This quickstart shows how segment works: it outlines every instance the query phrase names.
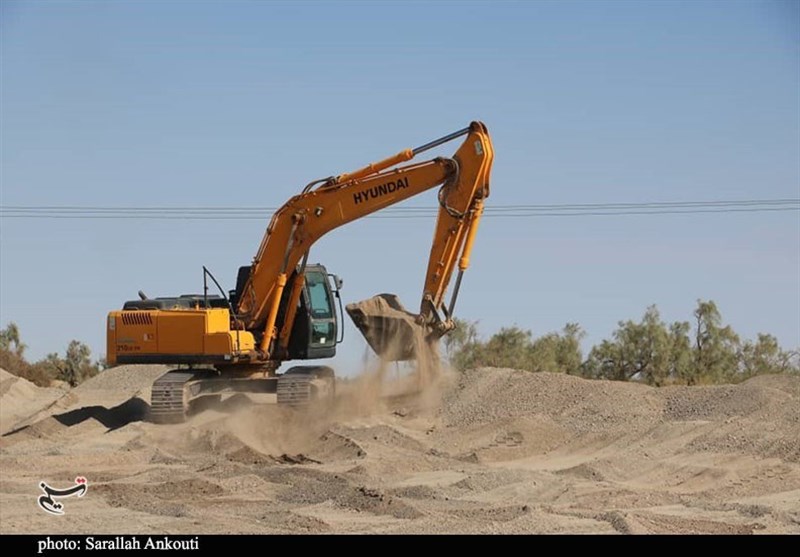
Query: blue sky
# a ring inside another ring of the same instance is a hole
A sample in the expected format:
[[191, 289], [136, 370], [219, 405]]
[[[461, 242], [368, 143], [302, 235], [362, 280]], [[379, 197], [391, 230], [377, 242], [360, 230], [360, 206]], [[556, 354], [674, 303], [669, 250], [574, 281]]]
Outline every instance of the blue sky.
[[[313, 179], [347, 171], [480, 120], [488, 124], [496, 150], [490, 205], [800, 198], [800, 3], [796, 2], [275, 2], [4, 2], [0, 4], [2, 63], [2, 205], [170, 206], [277, 206]], [[760, 331], [774, 333], [785, 347], [800, 347], [800, 214], [796, 212], [597, 217], [485, 218], [459, 300], [458, 315], [477, 321], [485, 336], [511, 323], [541, 334], [576, 320], [587, 330], [586, 348], [610, 334], [620, 319], [639, 318], [649, 304], [657, 304], [666, 320], [689, 320], [697, 298], [716, 300], [726, 321], [747, 338]], [[104, 315], [141, 289], [154, 296], [200, 291], [204, 263], [230, 288], [238, 267], [252, 258], [271, 215], [261, 221], [105, 220], [2, 219], [0, 223], [0, 325], [16, 320], [33, 357], [63, 350], [72, 337], [88, 342], [97, 356], [104, 353]], [[345, 278], [345, 302], [394, 291], [411, 307], [418, 306], [433, 220], [367, 219], [348, 225], [320, 241], [310, 256]], [[346, 374], [361, 359], [365, 345], [351, 325], [336, 364]], [[433, 207], [433, 192], [409, 203]], [[437, 154], [454, 152], [452, 143]]]

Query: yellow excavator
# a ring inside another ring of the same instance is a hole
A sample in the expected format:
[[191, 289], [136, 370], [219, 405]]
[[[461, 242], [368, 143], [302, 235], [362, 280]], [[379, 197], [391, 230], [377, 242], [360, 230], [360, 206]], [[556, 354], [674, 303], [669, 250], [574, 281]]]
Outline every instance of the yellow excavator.
[[[351, 172], [311, 182], [274, 213], [252, 264], [239, 268], [235, 289], [226, 294], [212, 274], [204, 267], [204, 294], [150, 298], [140, 291], [138, 300], [127, 301], [121, 310], [109, 312], [107, 320], [107, 360], [109, 364], [161, 364], [186, 366], [163, 374], [152, 386], [151, 419], [157, 422], [183, 421], [199, 400], [217, 399], [231, 392], [275, 393], [279, 404], [302, 405], [331, 396], [335, 390], [334, 371], [328, 366], [296, 366], [280, 374], [276, 372], [283, 361], [332, 358], [343, 335], [341, 294], [342, 281], [319, 264], [308, 264], [309, 250], [316, 241], [333, 229], [391, 206], [439, 185], [439, 208], [419, 313], [408, 313], [393, 294], [384, 294], [347, 306], [347, 312], [374, 351], [385, 360], [411, 360], [417, 356], [419, 337], [433, 343], [454, 327], [452, 317], [463, 273], [469, 264], [472, 247], [488, 191], [494, 150], [485, 124], [473, 121], [467, 128]], [[419, 154], [462, 136], [466, 136], [454, 155], [403, 165]], [[445, 305], [445, 294], [456, 266], [458, 273], [449, 305]], [[209, 279], [216, 285], [221, 294], [209, 294]]]

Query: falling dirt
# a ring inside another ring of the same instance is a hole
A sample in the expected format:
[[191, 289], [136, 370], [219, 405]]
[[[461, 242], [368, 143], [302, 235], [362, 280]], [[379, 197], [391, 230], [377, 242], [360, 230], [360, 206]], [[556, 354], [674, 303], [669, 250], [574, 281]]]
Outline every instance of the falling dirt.
[[[429, 409], [437, 408], [444, 388], [453, 377], [442, 364], [439, 351], [439, 338], [426, 327], [419, 324], [419, 316], [406, 310], [396, 295], [384, 293], [346, 306], [347, 312], [372, 349], [378, 356], [377, 364], [360, 376], [356, 391], [351, 392], [351, 396], [360, 408], [365, 402], [368, 406], [388, 395], [403, 396], [416, 395], [418, 406]], [[399, 370], [399, 361], [410, 362], [412, 373], [401, 379], [395, 376], [391, 382], [387, 380], [392, 369]], [[394, 390], [387, 394], [387, 387]]]
[[[340, 382], [332, 406], [301, 411], [273, 405], [274, 395], [234, 396], [178, 425], [156, 425], [145, 421], [150, 383], [165, 370], [156, 366], [125, 366], [111, 369], [52, 400], [50, 392], [24, 384], [13, 390], [6, 373], [0, 386], [3, 435], [0, 439], [0, 533], [272, 533], [276, 532], [475, 533], [569, 532], [574, 533], [800, 533], [800, 377], [760, 376], [737, 386], [652, 388], [636, 384], [585, 380], [565, 375], [485, 368], [458, 374], [438, 373], [424, 383], [410, 370], [379, 363], [354, 380]], [[57, 519], [37, 508], [40, 481], [66, 488], [79, 474], [89, 480], [85, 497], [64, 499], [65, 514]]]

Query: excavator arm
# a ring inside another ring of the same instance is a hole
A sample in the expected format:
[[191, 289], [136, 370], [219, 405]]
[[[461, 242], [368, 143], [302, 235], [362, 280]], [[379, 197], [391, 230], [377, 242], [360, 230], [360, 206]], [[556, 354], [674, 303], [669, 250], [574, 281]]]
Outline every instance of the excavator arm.
[[[439, 185], [439, 211], [425, 279], [420, 313], [415, 319], [439, 337], [452, 327], [451, 315], [463, 271], [468, 267], [472, 246], [483, 208], [483, 201], [489, 194], [489, 178], [493, 157], [492, 144], [485, 125], [474, 121], [469, 127], [414, 149], [409, 149], [353, 172], [313, 182], [300, 194], [292, 198], [274, 214], [254, 259], [235, 309], [239, 326], [256, 334], [259, 351], [268, 359], [280, 358], [287, 346], [304, 280], [303, 273], [311, 246], [325, 234], [344, 224], [377, 212]], [[423, 162], [397, 166], [412, 159], [418, 154], [462, 136], [467, 136], [452, 158], [437, 158]], [[444, 296], [456, 265], [459, 270], [456, 286], [449, 308], [444, 307]], [[281, 331], [275, 324], [283, 300], [287, 300]]]

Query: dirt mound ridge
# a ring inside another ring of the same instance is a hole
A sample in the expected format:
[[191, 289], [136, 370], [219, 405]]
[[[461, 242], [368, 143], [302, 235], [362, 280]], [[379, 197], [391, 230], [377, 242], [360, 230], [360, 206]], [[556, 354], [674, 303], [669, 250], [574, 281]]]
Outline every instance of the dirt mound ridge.
[[[764, 376], [737, 385], [653, 388], [637, 384], [587, 380], [570, 376], [503, 369], [481, 369], [458, 374], [444, 391], [441, 403], [431, 408], [426, 393], [386, 391], [370, 376], [342, 387], [333, 407], [297, 409], [276, 406], [272, 395], [233, 398], [192, 416], [186, 423], [163, 426], [143, 421], [150, 384], [166, 369], [153, 366], [125, 366], [107, 371], [71, 391], [48, 410], [26, 420], [28, 427], [1, 439], [3, 532], [130, 532], [167, 531], [179, 533], [213, 532], [536, 533], [800, 532], [800, 377]], [[40, 479], [67, 486], [79, 472], [90, 480], [88, 497], [68, 501], [70, 522], [53, 521], [31, 505], [31, 491]]]
[[50, 388], [45, 389], [3, 371], [0, 382], [2, 396], [0, 407], [3, 435], [18, 431], [24, 435], [51, 436], [66, 427], [74, 434], [80, 430], [86, 432], [88, 423], [95, 423], [106, 430], [113, 430], [144, 419], [147, 413], [151, 384], [170, 368], [163, 366], [119, 366], [102, 372], [72, 389]]
[[800, 376], [759, 376], [736, 385], [651, 387], [634, 383], [585, 379], [561, 374], [538, 373], [496, 368], [482, 368], [461, 373], [455, 386], [447, 395], [440, 412], [445, 426], [461, 428], [498, 422], [503, 419], [537, 416], [545, 416], [574, 432], [640, 429], [664, 422], [701, 421], [728, 421], [747, 418], [757, 421], [777, 421], [788, 426], [800, 426]]
[[123, 365], [107, 369], [78, 385], [73, 391], [77, 394], [87, 394], [97, 391], [115, 392], [127, 398], [135, 394], [149, 389], [154, 381], [169, 370], [168, 366], [148, 365]]
[[795, 463], [800, 461], [800, 376], [760, 376], [736, 385], [650, 387], [638, 384], [608, 381], [592, 381], [560, 374], [536, 373], [505, 369], [486, 368], [464, 372], [445, 399], [440, 412], [443, 428], [436, 436], [443, 448], [461, 460], [476, 462], [502, 461], [555, 450], [599, 457], [635, 446], [650, 454], [736, 453], [761, 458], [776, 458]]
[[47, 407], [61, 397], [65, 391], [59, 388], [46, 388], [40, 387], [25, 379], [12, 374], [0, 367], [0, 434], [13, 430], [20, 422]]
[[539, 373], [497, 368], [482, 368], [464, 372], [459, 377], [456, 385], [446, 396], [440, 413], [445, 426], [461, 428], [492, 423], [504, 419], [540, 415], [551, 417], [554, 421], [575, 431], [585, 431], [618, 427], [627, 428], [640, 424], [651, 424], [660, 418], [664, 404], [654, 389], [639, 384], [604, 381], [590, 381], [562, 374]]

